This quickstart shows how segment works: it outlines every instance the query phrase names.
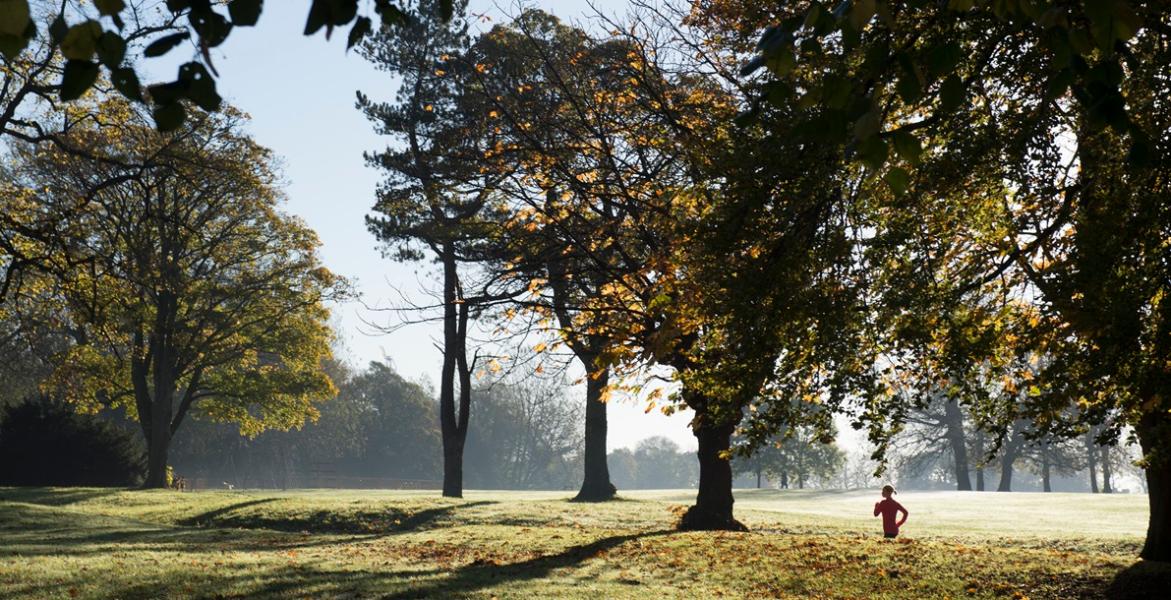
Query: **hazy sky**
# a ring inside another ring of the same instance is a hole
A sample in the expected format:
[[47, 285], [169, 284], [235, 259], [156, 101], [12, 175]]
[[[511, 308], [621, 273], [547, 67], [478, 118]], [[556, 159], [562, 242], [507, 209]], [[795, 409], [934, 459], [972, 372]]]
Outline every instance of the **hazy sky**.
[[[354, 53], [344, 53], [345, 30], [328, 43], [321, 34], [309, 39], [301, 35], [309, 2], [267, 2], [258, 28], [237, 30], [214, 59], [221, 76], [218, 85], [227, 100], [252, 115], [251, 131], [258, 142], [274, 150], [283, 159], [283, 171], [288, 183], [288, 211], [303, 218], [321, 236], [323, 260], [330, 269], [355, 281], [366, 305], [385, 306], [401, 292], [416, 295], [435, 278], [432, 264], [400, 264], [381, 257], [375, 238], [366, 231], [363, 219], [374, 201], [374, 190], [381, 174], [363, 165], [362, 152], [386, 147], [391, 141], [373, 134], [369, 122], [354, 108], [355, 92], [361, 90], [374, 98], [391, 99], [397, 85]], [[405, 378], [437, 380], [441, 356], [435, 346], [440, 331], [436, 325], [415, 325], [381, 336], [365, 322], [395, 323], [394, 317], [351, 303], [335, 310], [352, 362], [359, 366], [371, 360], [388, 359]], [[650, 435], [665, 435], [687, 448], [695, 448], [694, 438], [686, 427], [690, 412], [668, 418], [655, 411], [644, 415], [643, 406], [627, 402], [613, 402], [610, 407], [609, 447], [630, 446]], [[568, 20], [582, 20], [590, 9], [584, 0], [530, 2]], [[500, 19], [498, 4], [473, 0], [470, 11]], [[625, 13], [626, 0], [598, 0], [592, 4], [607, 13]], [[573, 390], [573, 398], [584, 398], [584, 390]], [[162, 78], [166, 76], [160, 63], [155, 65]]]

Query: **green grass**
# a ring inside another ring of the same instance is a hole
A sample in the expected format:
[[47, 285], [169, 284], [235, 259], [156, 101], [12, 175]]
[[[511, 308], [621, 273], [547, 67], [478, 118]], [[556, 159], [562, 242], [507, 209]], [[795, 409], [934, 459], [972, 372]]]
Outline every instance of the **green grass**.
[[1146, 497], [1130, 495], [907, 493], [898, 497], [912, 514], [898, 542], [881, 540], [879, 520], [870, 517], [876, 492], [738, 491], [737, 514], [753, 531], [749, 533], [679, 533], [671, 530], [675, 513], [694, 498], [692, 491], [634, 492], [607, 504], [571, 504], [566, 493], [471, 492], [462, 500], [440, 499], [435, 492], [322, 490], [278, 492], [197, 492], [0, 488], [0, 598], [80, 598], [301, 597], [654, 598], [780, 597], [797, 598], [1092, 598], [1118, 594], [1108, 590], [1117, 574], [1133, 566], [1145, 530]]

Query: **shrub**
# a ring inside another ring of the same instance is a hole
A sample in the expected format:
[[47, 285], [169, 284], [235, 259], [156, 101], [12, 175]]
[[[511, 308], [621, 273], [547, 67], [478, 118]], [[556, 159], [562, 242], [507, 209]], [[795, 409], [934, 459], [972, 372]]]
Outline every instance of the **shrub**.
[[31, 399], [4, 410], [0, 417], [0, 485], [33, 486], [133, 486], [142, 483], [146, 469], [146, 453], [138, 437], [97, 416], [77, 414], [66, 405], [42, 399]]

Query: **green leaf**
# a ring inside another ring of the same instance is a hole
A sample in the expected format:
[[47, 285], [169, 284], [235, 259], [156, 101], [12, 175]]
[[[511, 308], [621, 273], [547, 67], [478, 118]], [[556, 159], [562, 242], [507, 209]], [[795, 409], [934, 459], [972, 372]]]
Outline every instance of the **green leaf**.
[[831, 75], [825, 78], [823, 85], [822, 97], [823, 97], [827, 106], [834, 109], [840, 109], [845, 107], [849, 102], [850, 96], [853, 89], [852, 83], [847, 78]]
[[115, 69], [120, 66], [125, 56], [126, 48], [126, 43], [119, 35], [111, 31], [105, 31], [99, 38], [97, 44], [97, 54], [102, 63], [111, 69]]
[[228, 6], [229, 14], [234, 25], [241, 26], [255, 26], [261, 14], [263, 7], [263, 0], [233, 0]]
[[186, 84], [186, 97], [206, 111], [218, 110], [222, 102], [222, 98], [217, 92], [215, 82], [203, 65], [197, 62], [188, 62], [180, 67], [179, 74], [179, 79]]
[[949, 0], [948, 7], [952, 10], [961, 12], [971, 10], [975, 4], [975, 0]]
[[151, 101], [156, 105], [171, 104], [176, 103], [181, 99], [186, 97], [187, 89], [187, 82], [179, 80], [162, 84], [156, 84], [149, 87], [149, 93]]
[[953, 41], [943, 44], [932, 49], [927, 56], [927, 62], [928, 68], [933, 78], [937, 78], [950, 74], [960, 62], [962, 58], [962, 50], [959, 44]]
[[361, 41], [365, 36], [369, 34], [372, 29], [372, 23], [370, 19], [366, 17], [359, 17], [356, 21], [349, 34], [347, 42], [347, 50], [351, 48]]
[[453, 0], [440, 0], [440, 16], [445, 21], [450, 21], [454, 14], [454, 5]]
[[183, 10], [190, 8], [191, 0], [167, 0], [167, 4], [168, 8], [171, 12], [176, 13], [180, 12]]
[[896, 83], [896, 90], [899, 95], [906, 103], [911, 104], [915, 103], [922, 95], [923, 88], [920, 75], [912, 68], [903, 68]]
[[73, 26], [69, 28], [61, 44], [61, 54], [70, 60], [87, 61], [92, 58], [96, 50], [97, 41], [103, 32], [99, 23], [94, 20], [90, 20]]
[[854, 134], [857, 139], [862, 140], [876, 136], [881, 127], [881, 116], [878, 108], [872, 108], [865, 113], [854, 122]]
[[865, 27], [875, 13], [875, 0], [854, 0], [854, 7], [850, 8], [850, 26], [859, 32]]
[[223, 15], [209, 9], [210, 10], [192, 10], [188, 16], [188, 21], [199, 37], [200, 44], [209, 47], [215, 47], [220, 45], [226, 40], [230, 33], [232, 25]]
[[23, 35], [31, 21], [29, 6], [27, 0], [0, 0], [0, 34], [7, 35], [19, 38]]
[[963, 104], [965, 95], [963, 82], [957, 75], [953, 74], [945, 79], [942, 83], [939, 90], [940, 102], [940, 109], [946, 112], [953, 111]]
[[1114, 4], [1113, 16], [1114, 32], [1116, 39], [1123, 41], [1129, 40], [1136, 35], [1138, 31], [1142, 26], [1142, 20], [1126, 0], [1117, 0]]
[[874, 135], [860, 141], [857, 146], [857, 152], [860, 159], [870, 168], [875, 171], [880, 170], [885, 163], [889, 153], [889, 149], [886, 143], [880, 136]]
[[143, 52], [144, 56], [149, 57], [157, 57], [165, 54], [190, 37], [190, 33], [185, 31], [178, 33], [171, 34], [157, 39], [147, 46]]
[[116, 90], [129, 99], [140, 102], [144, 102], [141, 86], [138, 78], [133, 68], [122, 68], [111, 71], [111, 81]]
[[71, 101], [79, 98], [95, 83], [100, 72], [99, 65], [87, 60], [68, 60], [64, 68], [60, 87], [60, 98], [64, 101]]
[[796, 58], [792, 49], [788, 47], [785, 47], [780, 49], [773, 55], [768, 58], [766, 62], [768, 68], [776, 77], [783, 77], [792, 71], [796, 65]]
[[9, 59], [15, 58], [28, 44], [28, 40], [22, 37], [8, 34], [0, 34], [0, 54]]
[[388, 0], [376, 0], [376, 11], [381, 17], [382, 24], [388, 26], [407, 26], [410, 22], [410, 16]]
[[892, 141], [897, 154], [911, 165], [918, 165], [921, 159], [922, 148], [918, 138], [910, 132], [900, 130], [895, 132], [892, 137]]
[[889, 170], [884, 177], [884, 180], [897, 197], [905, 194], [909, 186], [909, 175], [907, 171], [898, 167], [894, 167]]
[[861, 31], [874, 15], [876, 11], [876, 5], [875, 0], [855, 0], [849, 16], [851, 26], [856, 30]]
[[186, 117], [186, 111], [181, 102], [176, 101], [165, 104], [158, 105], [153, 114], [158, 131], [163, 132], [173, 131], [182, 125]]
[[313, 0], [310, 9], [304, 31], [304, 35], [313, 35], [324, 26], [328, 24], [330, 17], [330, 10], [328, 0]]
[[126, 8], [123, 0], [94, 0], [94, 4], [102, 16], [112, 16], [117, 15]]
[[49, 27], [49, 31], [51, 39], [54, 44], [59, 45], [64, 39], [68, 32], [68, 26], [62, 15], [58, 14], [56, 18], [52, 22]]

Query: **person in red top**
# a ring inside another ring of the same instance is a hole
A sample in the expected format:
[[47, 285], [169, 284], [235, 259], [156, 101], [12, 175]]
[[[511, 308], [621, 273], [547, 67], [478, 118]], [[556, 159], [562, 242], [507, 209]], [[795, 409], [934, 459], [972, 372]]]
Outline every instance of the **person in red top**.
[[[907, 510], [900, 504], [891, 497], [896, 492], [891, 485], [885, 485], [882, 490], [883, 500], [875, 504], [874, 511], [874, 516], [882, 515], [883, 519], [884, 538], [896, 538], [899, 532], [899, 527], [905, 523], [909, 514]], [[902, 518], [896, 522], [896, 516], [898, 512], [902, 512]]]

